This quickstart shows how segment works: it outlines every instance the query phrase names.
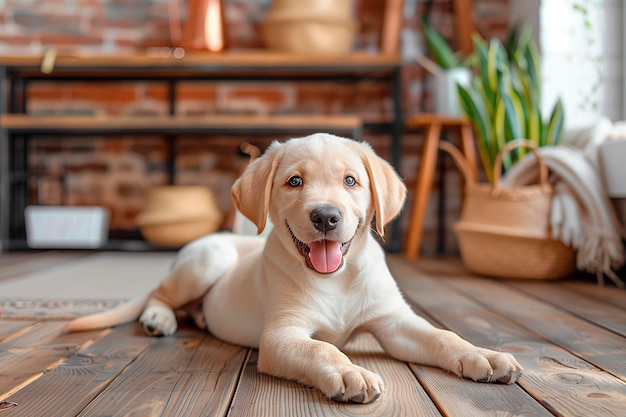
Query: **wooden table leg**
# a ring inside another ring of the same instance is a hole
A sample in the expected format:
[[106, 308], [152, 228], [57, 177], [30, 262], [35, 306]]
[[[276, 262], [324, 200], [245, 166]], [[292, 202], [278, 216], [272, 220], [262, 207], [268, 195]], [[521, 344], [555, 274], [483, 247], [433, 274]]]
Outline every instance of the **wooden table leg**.
[[413, 205], [404, 246], [404, 256], [408, 259], [418, 259], [421, 244], [425, 212], [427, 207], [429, 194], [432, 188], [437, 159], [438, 142], [440, 137], [441, 129], [441, 124], [437, 122], [433, 122], [427, 126], [425, 134], [425, 140], [415, 188]]

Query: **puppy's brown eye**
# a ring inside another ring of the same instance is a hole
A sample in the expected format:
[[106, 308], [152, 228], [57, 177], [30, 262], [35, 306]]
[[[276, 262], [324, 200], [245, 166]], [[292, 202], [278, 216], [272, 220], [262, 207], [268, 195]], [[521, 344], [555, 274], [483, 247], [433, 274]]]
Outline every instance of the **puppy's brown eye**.
[[355, 179], [351, 176], [348, 176], [344, 178], [344, 184], [349, 187], [352, 187], [356, 185], [357, 184]]
[[298, 187], [302, 186], [303, 182], [302, 178], [298, 176], [293, 176], [288, 179], [287, 184], [291, 187]]

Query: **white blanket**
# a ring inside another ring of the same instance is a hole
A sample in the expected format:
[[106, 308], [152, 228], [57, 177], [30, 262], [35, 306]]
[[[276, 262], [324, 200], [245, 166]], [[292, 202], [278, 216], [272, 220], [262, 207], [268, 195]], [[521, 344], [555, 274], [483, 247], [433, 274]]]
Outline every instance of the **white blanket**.
[[[621, 237], [622, 228], [606, 193], [600, 175], [597, 164], [597, 147], [606, 135], [596, 134], [587, 141], [556, 146], [542, 147], [540, 151], [550, 171], [550, 181], [555, 191], [552, 202], [551, 213], [551, 226], [552, 236], [577, 249], [577, 267], [581, 270], [597, 274], [598, 280], [602, 285], [605, 274], [621, 287], [625, 285], [614, 272], [624, 263], [624, 248]], [[537, 183], [539, 175], [536, 158], [530, 152], [527, 157], [515, 164], [503, 178], [503, 185], [525, 185]]]

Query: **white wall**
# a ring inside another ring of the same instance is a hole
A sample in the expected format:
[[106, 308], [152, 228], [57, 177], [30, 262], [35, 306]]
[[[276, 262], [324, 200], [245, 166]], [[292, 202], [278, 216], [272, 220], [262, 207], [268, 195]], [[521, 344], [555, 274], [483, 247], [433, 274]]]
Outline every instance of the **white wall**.
[[[622, 49], [621, 47], [622, 55], [622, 120], [626, 120], [626, 50], [626, 4], [617, 2], [622, 9], [622, 20], [621, 24], [622, 32]], [[626, 215], [626, 204], [624, 204], [624, 212]]]
[[624, 13], [625, 6], [623, 0], [604, 0], [604, 7], [601, 25], [601, 31], [604, 38], [604, 68], [605, 72], [604, 81], [604, 97], [602, 103], [602, 112], [614, 121], [626, 119], [626, 109], [624, 105], [625, 96], [624, 81], [625, 70], [624, 61], [624, 52], [626, 45], [624, 41], [624, 25], [626, 21]]

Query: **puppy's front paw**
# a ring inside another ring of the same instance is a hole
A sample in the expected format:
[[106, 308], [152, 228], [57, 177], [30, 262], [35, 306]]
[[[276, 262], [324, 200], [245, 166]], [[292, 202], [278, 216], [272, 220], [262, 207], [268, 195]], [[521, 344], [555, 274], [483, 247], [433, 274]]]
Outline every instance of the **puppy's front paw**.
[[177, 329], [177, 320], [174, 311], [168, 308], [159, 306], [155, 306], [151, 307], [148, 307], [143, 313], [139, 319], [143, 326], [145, 333], [151, 336], [169, 336], [174, 334]]
[[478, 348], [462, 352], [458, 355], [457, 360], [458, 367], [454, 371], [458, 376], [472, 379], [479, 382], [497, 382], [509, 384], [515, 383], [522, 374], [522, 368], [512, 354], [493, 351], [488, 349]]
[[328, 372], [323, 375], [319, 388], [331, 399], [342, 402], [369, 403], [376, 400], [384, 391], [384, 384], [382, 378], [378, 375], [354, 364], [329, 367]]

